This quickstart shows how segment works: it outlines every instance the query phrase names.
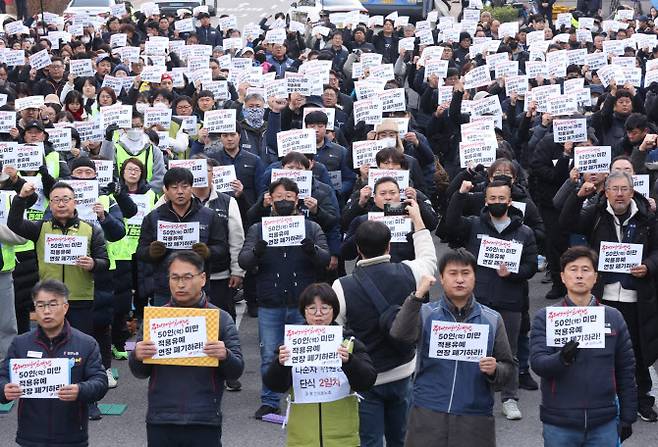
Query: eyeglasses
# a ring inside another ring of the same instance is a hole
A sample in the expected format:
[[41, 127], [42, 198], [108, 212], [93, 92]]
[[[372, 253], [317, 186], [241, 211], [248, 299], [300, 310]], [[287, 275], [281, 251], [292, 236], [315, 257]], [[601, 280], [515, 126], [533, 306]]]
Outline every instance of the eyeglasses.
[[182, 281], [183, 283], [187, 283], [191, 282], [194, 278], [195, 277], [200, 275], [205, 272], [199, 272], [201, 273], [193, 274], [189, 273], [181, 276], [177, 275], [169, 275], [169, 279], [170, 281], [175, 283], [179, 283]]
[[70, 197], [64, 197], [58, 198], [60, 197], [56, 198], [53, 198], [49, 201], [52, 201], [50, 202], [56, 205], [61, 204], [59, 203], [68, 204], [74, 198]]
[[141, 169], [137, 167], [127, 167], [124, 171], [136, 173], [141, 173]]
[[43, 311], [47, 309], [57, 310], [63, 303], [62, 303], [55, 301], [45, 303], [41, 302], [37, 303], [34, 304], [35, 309], [39, 311]]
[[631, 188], [627, 186], [622, 187], [614, 186], [616, 187], [611, 187], [605, 188], [609, 191], [611, 191], [615, 193], [620, 193], [625, 194], [631, 191]]
[[179, 104], [175, 107], [178, 109], [191, 109], [192, 107], [191, 105], [187, 104]]
[[305, 309], [306, 312], [314, 315], [317, 314], [318, 310], [319, 310], [321, 315], [325, 315], [329, 313], [329, 312], [333, 310], [332, 306], [325, 304], [324, 304], [320, 306], [319, 307], [315, 305], [306, 306]]

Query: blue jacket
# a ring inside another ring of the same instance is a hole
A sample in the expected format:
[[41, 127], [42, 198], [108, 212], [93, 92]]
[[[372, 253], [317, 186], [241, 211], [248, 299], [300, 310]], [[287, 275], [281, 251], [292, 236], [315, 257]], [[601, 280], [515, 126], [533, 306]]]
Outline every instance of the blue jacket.
[[271, 247], [266, 247], [265, 252], [259, 259], [254, 253], [254, 249], [257, 242], [262, 239], [262, 227], [260, 222], [252, 225], [248, 230], [243, 247], [239, 256], [239, 266], [248, 271], [253, 271], [257, 268], [255, 275], [257, 296], [259, 300], [259, 306], [271, 308], [292, 307], [297, 307], [299, 303], [299, 295], [308, 285], [319, 280], [318, 272], [323, 270], [329, 264], [330, 258], [325, 235], [319, 225], [312, 221], [305, 219], [306, 238], [311, 239], [315, 245], [315, 250], [312, 255], [308, 255], [302, 251], [301, 246]]
[[[637, 409], [637, 392], [635, 380], [635, 360], [630, 336], [624, 319], [620, 312], [612, 307], [605, 306], [605, 349], [579, 349], [573, 363], [567, 367], [560, 359], [560, 348], [546, 346], [546, 309], [540, 309], [535, 315], [532, 325], [530, 359], [532, 368], [541, 378], [542, 403], [540, 407], [540, 419], [545, 423], [562, 427], [584, 430], [605, 424], [617, 416], [616, 397], [619, 398], [620, 420], [631, 425], [636, 419]], [[558, 306], [574, 306], [574, 304], [566, 297]], [[603, 306], [593, 299], [590, 306]]]
[[[460, 415], [470, 415], [491, 416], [493, 409], [493, 392], [505, 382], [512, 368], [513, 362], [509, 348], [502, 318], [499, 313], [479, 303], [472, 298], [463, 310], [465, 314], [460, 316], [452, 304], [444, 296], [439, 300], [422, 305], [420, 312], [421, 329], [417, 352], [418, 358], [417, 372], [414, 383], [413, 400], [415, 405], [438, 412]], [[482, 373], [477, 362], [466, 362], [433, 358], [429, 358], [429, 345], [432, 325], [432, 321], [461, 322], [471, 324], [483, 324], [489, 326], [486, 356], [495, 357], [498, 363], [496, 374], [492, 378]]]
[[211, 26], [206, 28], [202, 27], [196, 27], [196, 34], [199, 40], [199, 44], [206, 45], [211, 45], [214, 49], [214, 47], [222, 45], [223, 40], [220, 32], [215, 28]]
[[[41, 352], [43, 358], [67, 358], [74, 359], [74, 365], [71, 370], [71, 383], [79, 385], [79, 396], [75, 402], [65, 402], [58, 399], [18, 399], [18, 428], [15, 441], [25, 447], [60, 446], [84, 447], [88, 445], [88, 403], [101, 400], [108, 390], [107, 376], [102, 363], [98, 345], [93, 338], [73, 328], [65, 321], [63, 331], [51, 341], [40, 328], [15, 337], [9, 348], [7, 356], [0, 369], [0, 402], [7, 403], [4, 393], [4, 386], [10, 382], [9, 367], [9, 359], [28, 358], [28, 351]], [[4, 439], [8, 438], [7, 432]]]
[[295, 67], [295, 61], [286, 55], [283, 60], [277, 60], [272, 54], [267, 54], [266, 61], [272, 65], [270, 71], [276, 72], [276, 78], [280, 79], [285, 77], [285, 72], [290, 70], [291, 68]]
[[[227, 358], [219, 363], [219, 367], [196, 367], [150, 364], [145, 364], [135, 358], [134, 350], [130, 355], [129, 362], [130, 369], [134, 376], [141, 379], [149, 378], [148, 395], [148, 408], [146, 418], [147, 424], [198, 425], [221, 426], [222, 420], [221, 404], [225, 380], [237, 380], [243, 372], [244, 365], [238, 333], [232, 318], [228, 313], [207, 302], [204, 294], [196, 307], [201, 308], [219, 309], [220, 329], [219, 340], [224, 342], [227, 352]], [[180, 307], [172, 300], [167, 306]]]

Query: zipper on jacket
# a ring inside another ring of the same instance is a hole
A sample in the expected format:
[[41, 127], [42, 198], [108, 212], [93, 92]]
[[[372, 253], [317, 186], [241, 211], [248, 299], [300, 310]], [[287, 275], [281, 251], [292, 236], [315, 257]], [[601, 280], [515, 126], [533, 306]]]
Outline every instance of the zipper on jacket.
[[588, 426], [588, 422], [587, 411], [585, 408], [584, 413], [584, 426], [585, 432], [587, 432]]
[[319, 447], [323, 447], [323, 438], [322, 417], [322, 404], [318, 402], [318, 408], [319, 428]]
[[[449, 404], [448, 409], [448, 413], [450, 413], [453, 400], [457, 374], [458, 365], [458, 361], [456, 360], [455, 359], [455, 364], [453, 376], [452, 387], [451, 391]], [[453, 314], [448, 309], [448, 313], [453, 319], [456, 323], [456, 320]]]

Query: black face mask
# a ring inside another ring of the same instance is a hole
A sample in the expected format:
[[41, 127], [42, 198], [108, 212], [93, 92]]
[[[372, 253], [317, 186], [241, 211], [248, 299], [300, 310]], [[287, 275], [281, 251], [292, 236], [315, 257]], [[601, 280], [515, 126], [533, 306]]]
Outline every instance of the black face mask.
[[488, 210], [491, 215], [496, 218], [500, 218], [507, 212], [508, 208], [508, 204], [506, 203], [493, 203], [487, 205]]
[[286, 200], [281, 200], [273, 202], [277, 215], [282, 216], [288, 216], [292, 214], [295, 208], [296, 203], [294, 201]]

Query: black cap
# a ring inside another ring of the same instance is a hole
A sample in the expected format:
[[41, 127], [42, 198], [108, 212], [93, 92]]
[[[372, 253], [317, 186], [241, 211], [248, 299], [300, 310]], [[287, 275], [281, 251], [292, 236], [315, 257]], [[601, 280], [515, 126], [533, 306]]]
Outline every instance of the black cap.
[[42, 122], [38, 120], [31, 120], [26, 123], [24, 130], [25, 129], [26, 131], [33, 128], [36, 128], [45, 133], [45, 129]]
[[94, 162], [90, 158], [86, 157], [79, 157], [74, 159], [69, 163], [69, 165], [70, 171], [73, 172], [76, 168], [81, 167], [88, 167], [96, 171], [96, 166]]
[[206, 18], [210, 18], [210, 14], [206, 12], [202, 12], [197, 15], [198, 20], [199, 19]]

